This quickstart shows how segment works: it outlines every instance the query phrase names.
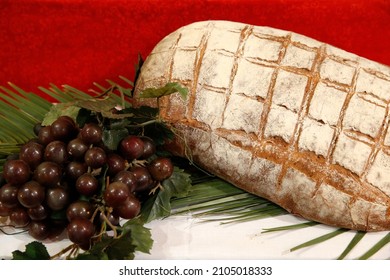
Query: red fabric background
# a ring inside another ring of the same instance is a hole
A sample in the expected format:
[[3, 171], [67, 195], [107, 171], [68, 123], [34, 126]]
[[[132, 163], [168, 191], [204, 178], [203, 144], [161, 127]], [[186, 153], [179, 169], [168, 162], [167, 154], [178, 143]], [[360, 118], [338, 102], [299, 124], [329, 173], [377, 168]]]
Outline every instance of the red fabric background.
[[119, 0], [115, 1], [109, 0], [0, 0], [0, 85], [5, 85], [9, 81], [27, 90], [37, 91], [38, 86], [47, 87], [51, 82], [57, 85], [68, 84], [84, 90], [88, 89], [94, 81], [101, 83], [106, 79], [116, 80], [120, 74], [132, 79], [134, 72], [133, 68], [139, 52], [145, 58], [156, 43], [166, 35], [183, 25], [199, 20], [222, 19], [269, 26], [297, 32], [379, 62], [390, 65], [390, 0], [327, 0], [308, 1], [298, 0], [210, 0], [206, 1], [188, 0]]

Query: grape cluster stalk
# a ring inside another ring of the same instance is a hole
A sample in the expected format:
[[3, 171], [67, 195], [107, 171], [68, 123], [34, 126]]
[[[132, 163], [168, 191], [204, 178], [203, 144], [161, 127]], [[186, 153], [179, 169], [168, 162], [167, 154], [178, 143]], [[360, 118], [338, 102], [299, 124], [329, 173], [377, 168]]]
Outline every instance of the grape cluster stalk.
[[81, 127], [69, 116], [60, 116], [50, 125], [33, 127], [36, 137], [23, 145], [18, 154], [10, 155], [4, 164], [1, 178], [0, 197], [0, 217], [8, 217], [7, 223], [13, 227], [26, 229], [35, 240], [46, 240], [54, 237], [65, 230], [70, 241], [87, 251], [99, 237], [103, 230], [115, 230], [121, 219], [133, 219], [139, 215], [143, 199], [160, 186], [160, 182], [170, 177], [174, 168], [170, 158], [157, 156], [155, 142], [150, 138], [140, 135], [128, 135], [121, 139], [116, 150], [110, 150], [103, 144], [103, 125], [96, 121], [88, 122]]

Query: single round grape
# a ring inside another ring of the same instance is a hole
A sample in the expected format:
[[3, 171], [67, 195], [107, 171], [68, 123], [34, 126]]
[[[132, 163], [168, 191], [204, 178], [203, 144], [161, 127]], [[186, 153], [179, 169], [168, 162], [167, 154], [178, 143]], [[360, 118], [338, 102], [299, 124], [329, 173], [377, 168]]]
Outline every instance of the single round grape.
[[44, 146], [45, 146], [51, 142], [55, 140], [55, 139], [51, 131], [51, 127], [50, 125], [48, 126], [44, 126], [39, 130], [38, 137], [38, 142]]
[[65, 163], [68, 159], [67, 146], [64, 142], [57, 140], [52, 142], [51, 142], [45, 147], [44, 154], [44, 159], [45, 161], [49, 161], [57, 163], [61, 165]]
[[101, 127], [98, 124], [94, 123], [86, 123], [80, 131], [79, 137], [86, 143], [89, 144], [96, 144], [102, 141], [103, 131]]
[[46, 202], [49, 208], [53, 210], [61, 210], [65, 208], [68, 204], [70, 198], [69, 193], [65, 188], [58, 186], [47, 189], [46, 196]]
[[50, 211], [47, 206], [45, 206], [41, 204], [42, 205], [37, 206], [33, 208], [28, 208], [27, 211], [28, 215], [32, 221], [41, 221], [45, 219], [49, 216], [50, 212]]
[[130, 169], [130, 170], [133, 174], [135, 176], [136, 182], [136, 187], [134, 191], [137, 192], [141, 192], [149, 190], [154, 184], [154, 181], [147, 168], [142, 166], [135, 166]]
[[5, 206], [0, 200], [0, 217], [5, 217], [9, 216], [12, 210], [12, 207], [9, 207]]
[[61, 115], [63, 116], [59, 116], [57, 120], [61, 120], [70, 122], [75, 128], [77, 126], [75, 120], [71, 117], [67, 115]]
[[39, 132], [42, 127], [43, 127], [42, 124], [43, 123], [38, 123], [34, 125], [33, 130], [34, 133], [37, 137], [39, 134]]
[[76, 181], [80, 176], [88, 172], [88, 166], [83, 162], [71, 161], [66, 167], [66, 174], [68, 179], [72, 181]]
[[118, 172], [113, 179], [113, 182], [121, 182], [125, 184], [128, 188], [130, 193], [131, 192], [134, 192], [136, 188], [137, 184], [137, 180], [133, 172], [127, 170], [123, 170], [123, 171]]
[[42, 185], [48, 187], [57, 185], [60, 181], [62, 177], [62, 169], [60, 165], [54, 162], [46, 161], [45, 161], [40, 164], [37, 167], [34, 172], [34, 179]]
[[47, 238], [49, 236], [50, 232], [50, 227], [47, 222], [43, 221], [33, 221], [29, 223], [28, 232], [30, 236], [37, 240], [43, 240]]
[[108, 185], [104, 191], [103, 197], [106, 205], [112, 207], [116, 207], [120, 205], [125, 202], [128, 197], [129, 197], [130, 193], [127, 186], [124, 183], [120, 182], [112, 182], [112, 183]]
[[118, 149], [121, 154], [122, 155], [129, 161], [131, 161], [135, 159], [138, 159], [143, 155], [144, 151], [144, 143], [141, 138], [137, 136], [129, 135], [120, 141]]
[[139, 158], [143, 159], [147, 159], [156, 153], [156, 146], [154, 141], [150, 138], [146, 136], [141, 136], [143, 137], [140, 137], [144, 144], [144, 147], [142, 156]]
[[9, 217], [10, 221], [11, 224], [16, 227], [23, 227], [27, 226], [30, 221], [30, 219], [25, 208], [19, 207], [17, 207], [13, 209]]
[[68, 155], [75, 160], [83, 160], [84, 158], [85, 153], [89, 148], [87, 144], [79, 138], [74, 138], [76, 139], [73, 139], [68, 142], [67, 149]]
[[115, 175], [126, 168], [126, 162], [124, 158], [117, 154], [112, 153], [107, 156], [107, 161], [108, 171], [107, 171], [109, 176], [113, 176]]
[[18, 191], [18, 200], [21, 205], [27, 208], [33, 208], [38, 206], [44, 201], [45, 197], [45, 188], [37, 182], [35, 181], [29, 181], [20, 187]]
[[106, 162], [107, 158], [106, 153], [102, 148], [98, 147], [90, 147], [86, 152], [84, 158], [86, 164], [92, 168], [96, 169], [99, 168], [103, 167], [103, 166]]
[[61, 116], [51, 124], [51, 132], [53, 136], [53, 138], [57, 140], [61, 140], [66, 142], [76, 136], [78, 131], [75, 125], [75, 123], [73, 119], [68, 116]]
[[115, 213], [121, 217], [122, 218], [127, 219], [131, 219], [137, 216], [140, 212], [141, 206], [140, 202], [134, 195], [130, 194], [126, 201], [124, 202], [119, 206], [114, 208]]
[[89, 219], [92, 217], [94, 210], [95, 210], [93, 205], [89, 202], [87, 201], [79, 200], [70, 204], [67, 208], [66, 212], [66, 216], [69, 222], [76, 218], [82, 218]]
[[93, 224], [90, 220], [83, 218], [75, 218], [68, 224], [67, 229], [68, 238], [74, 243], [77, 244], [88, 244], [90, 240], [93, 236], [95, 232], [95, 229]]
[[16, 160], [8, 160], [4, 163], [3, 168], [3, 176], [6, 181], [11, 184], [15, 185], [19, 185], [24, 183], [28, 181], [30, 177], [31, 170], [28, 164], [24, 161], [19, 159], [14, 159]]
[[173, 173], [174, 167], [172, 161], [168, 158], [162, 157], [160, 157], [153, 160], [153, 161], [148, 164], [148, 169], [153, 178], [154, 179], [158, 181], [162, 181], [170, 177]]
[[19, 188], [16, 186], [15, 186], [8, 183], [6, 184], [0, 188], [0, 202], [1, 202], [3, 206], [11, 208], [17, 206], [18, 206], [19, 202], [18, 201], [18, 192]]
[[44, 154], [44, 149], [42, 145], [36, 142], [28, 142], [21, 147], [20, 152], [19, 158], [24, 161], [29, 165], [32, 170], [36, 168], [43, 160]]
[[90, 173], [86, 173], [82, 175], [76, 180], [76, 181], [75, 185], [78, 192], [79, 193], [86, 196], [90, 196], [94, 194], [98, 191], [99, 187], [99, 183], [97, 179], [91, 174]]
[[49, 221], [50, 231], [48, 238], [51, 242], [58, 241], [62, 241], [64, 238], [64, 231], [65, 231], [68, 224], [68, 221], [65, 219], [54, 219], [51, 217]]

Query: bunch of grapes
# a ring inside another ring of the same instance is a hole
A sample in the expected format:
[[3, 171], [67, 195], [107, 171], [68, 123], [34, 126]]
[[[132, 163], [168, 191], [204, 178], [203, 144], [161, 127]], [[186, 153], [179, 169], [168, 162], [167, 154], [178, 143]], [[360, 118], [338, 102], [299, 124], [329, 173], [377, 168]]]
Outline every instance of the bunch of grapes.
[[128, 135], [121, 140], [116, 150], [110, 150], [103, 144], [103, 126], [96, 122], [88, 122], [80, 128], [73, 119], [67, 116], [61, 116], [50, 125], [34, 127], [37, 138], [32, 139], [21, 147], [19, 154], [8, 157], [3, 167], [3, 182], [0, 188], [0, 216], [9, 217], [8, 222], [15, 227], [28, 229], [29, 234], [37, 240], [49, 239], [52, 234], [65, 229], [70, 240], [84, 249], [88, 249], [104, 225], [111, 227], [119, 225], [120, 218], [132, 219], [140, 213], [142, 199], [159, 186], [160, 182], [170, 177], [173, 172], [173, 164], [169, 158], [157, 156], [155, 142], [146, 136]]

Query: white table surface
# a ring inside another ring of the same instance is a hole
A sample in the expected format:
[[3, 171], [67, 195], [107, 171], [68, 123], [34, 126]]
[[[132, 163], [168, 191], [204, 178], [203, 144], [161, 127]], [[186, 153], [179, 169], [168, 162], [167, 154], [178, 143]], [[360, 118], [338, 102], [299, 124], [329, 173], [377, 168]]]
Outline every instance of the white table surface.
[[[218, 222], [206, 222], [199, 218], [194, 218], [189, 214], [178, 216], [172, 216], [163, 220], [154, 221], [146, 225], [151, 229], [154, 244], [150, 254], [136, 253], [136, 260], [157, 260], [161, 259], [172, 260], [182, 259], [186, 260], [191, 259], [197, 260], [210, 259], [214, 260], [243, 259], [269, 259], [273, 260], [290, 259], [306, 260], [311, 259], [319, 260], [330, 259], [336, 259], [354, 236], [354, 231], [344, 233], [321, 244], [291, 252], [291, 248], [309, 240], [335, 230], [334, 228], [322, 225], [290, 231], [267, 233], [262, 233], [263, 229], [300, 223], [305, 221], [291, 215], [287, 215], [248, 222], [225, 225], [222, 225]], [[24, 245], [34, 240], [26, 234], [8, 236], [0, 233], [0, 257], [8, 259], [14, 250], [24, 250]], [[376, 233], [368, 233], [347, 257], [347, 259], [358, 258], [383, 237], [388, 233], [386, 231]], [[51, 255], [56, 253], [70, 243], [66, 240], [57, 242], [44, 242]], [[390, 259], [390, 245], [388, 244], [372, 257], [372, 259]]]

